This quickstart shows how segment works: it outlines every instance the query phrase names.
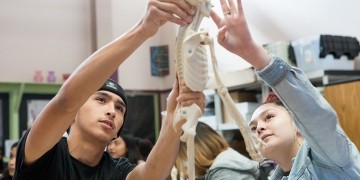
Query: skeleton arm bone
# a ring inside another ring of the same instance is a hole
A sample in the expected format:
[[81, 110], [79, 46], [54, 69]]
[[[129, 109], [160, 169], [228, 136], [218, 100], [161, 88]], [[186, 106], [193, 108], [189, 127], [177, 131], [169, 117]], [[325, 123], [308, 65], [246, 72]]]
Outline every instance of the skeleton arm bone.
[[213, 38], [209, 36], [208, 35], [204, 42], [210, 46], [211, 60], [212, 60], [213, 68], [215, 76], [215, 79], [217, 83], [217, 89], [218, 93], [222, 100], [226, 109], [228, 110], [231, 116], [235, 121], [241, 133], [244, 138], [246, 149], [251, 157], [253, 159], [259, 162], [260, 162], [264, 159], [263, 158], [259, 151], [259, 146], [263, 146], [264, 142], [260, 139], [258, 138], [252, 133], [245, 120], [238, 110], [237, 110], [235, 105], [229, 94], [227, 89], [224, 84], [220, 78], [217, 65], [217, 60], [215, 55], [214, 44]]

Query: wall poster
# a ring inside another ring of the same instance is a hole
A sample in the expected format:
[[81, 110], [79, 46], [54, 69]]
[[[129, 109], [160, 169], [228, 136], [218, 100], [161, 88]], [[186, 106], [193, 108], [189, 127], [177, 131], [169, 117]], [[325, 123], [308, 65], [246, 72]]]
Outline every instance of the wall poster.
[[168, 45], [164, 45], [162, 46], [158, 46], [150, 47], [151, 63], [151, 75], [154, 76], [165, 76], [169, 74], [169, 49]]

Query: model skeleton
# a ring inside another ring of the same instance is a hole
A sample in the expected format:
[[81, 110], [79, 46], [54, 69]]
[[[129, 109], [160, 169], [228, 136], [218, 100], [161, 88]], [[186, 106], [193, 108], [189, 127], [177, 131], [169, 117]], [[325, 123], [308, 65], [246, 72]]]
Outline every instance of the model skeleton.
[[[246, 150], [250, 153], [251, 158], [260, 162], [262, 157], [258, 150], [259, 146], [264, 143], [252, 133], [243, 117], [239, 112], [229, 94], [227, 89], [219, 76], [214, 49], [214, 43], [213, 38], [209, 36], [207, 31], [203, 30], [199, 30], [200, 23], [204, 17], [209, 17], [212, 6], [210, 0], [186, 0], [191, 5], [196, 7], [197, 11], [193, 19], [192, 23], [186, 26], [181, 26], [179, 30], [176, 45], [176, 63], [177, 75], [180, 82], [184, 81], [189, 89], [193, 91], [203, 91], [206, 87], [208, 79], [208, 73], [207, 54], [205, 45], [209, 45], [217, 87], [217, 91], [223, 102], [226, 110], [227, 109], [239, 128], [246, 145]], [[187, 153], [188, 161], [187, 165], [188, 177], [191, 180], [195, 180], [195, 168], [194, 145], [194, 138], [196, 134], [196, 127], [198, 122], [198, 118], [202, 116], [202, 110], [195, 104], [190, 105], [192, 106], [183, 107], [179, 104], [176, 108], [176, 114], [174, 123], [174, 127], [182, 119], [186, 119], [186, 121], [182, 128], [184, 132], [180, 139], [182, 141], [187, 143]]]

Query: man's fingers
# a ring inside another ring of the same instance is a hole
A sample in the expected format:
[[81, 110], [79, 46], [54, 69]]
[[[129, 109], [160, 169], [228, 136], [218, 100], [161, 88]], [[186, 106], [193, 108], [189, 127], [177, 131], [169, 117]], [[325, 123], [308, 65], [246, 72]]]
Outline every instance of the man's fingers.
[[181, 82], [180, 87], [180, 92], [183, 93], [188, 93], [192, 91], [187, 87], [185, 82], [183, 82], [185, 81]]
[[156, 0], [151, 0], [151, 3], [154, 3], [154, 6], [158, 8], [158, 10], [163, 12], [167, 14], [166, 16], [169, 21], [182, 25], [184, 24], [184, 22], [190, 23], [192, 20], [192, 15], [194, 14], [194, 10], [184, 1], [172, 0], [164, 0], [160, 1]]
[[[195, 11], [193, 7], [185, 1], [183, 0], [161, 0], [161, 2], [175, 4], [183, 11], [185, 11], [188, 15], [192, 15], [191, 16], [195, 14]], [[174, 12], [173, 10], [172, 12]]]
[[205, 106], [205, 96], [203, 92], [191, 92], [189, 93], [184, 93], [180, 95], [177, 99], [180, 104], [184, 106], [188, 106], [194, 103], [196, 103], [202, 110]]
[[175, 101], [172, 103], [176, 103], [176, 98], [177, 98], [179, 93], [179, 89], [178, 89], [179, 87], [177, 81], [175, 81], [173, 85], [173, 87], [167, 98], [168, 103], [171, 103], [171, 101]]

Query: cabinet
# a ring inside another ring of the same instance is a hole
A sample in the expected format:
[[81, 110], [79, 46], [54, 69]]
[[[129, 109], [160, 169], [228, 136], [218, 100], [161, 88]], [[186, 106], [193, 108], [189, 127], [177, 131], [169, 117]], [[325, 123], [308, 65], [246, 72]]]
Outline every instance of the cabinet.
[[360, 128], [360, 113], [359, 109], [360, 105], [360, 78], [353, 81], [347, 82], [328, 85], [325, 85], [323, 95], [333, 107], [337, 113], [339, 118], [339, 122], [341, 126], [344, 130], [347, 135], [354, 143], [360, 150], [360, 134], [359, 136]]

